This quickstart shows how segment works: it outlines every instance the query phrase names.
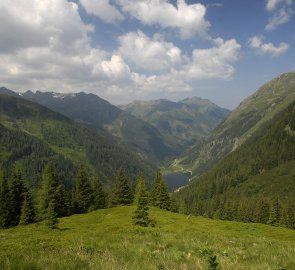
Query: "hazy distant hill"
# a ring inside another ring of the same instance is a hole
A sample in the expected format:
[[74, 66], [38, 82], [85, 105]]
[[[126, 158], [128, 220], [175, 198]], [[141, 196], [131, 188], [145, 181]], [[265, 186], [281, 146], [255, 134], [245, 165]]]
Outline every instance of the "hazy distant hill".
[[74, 94], [64, 94], [49, 92], [35, 92], [28, 91], [22, 94], [23, 98], [34, 101], [49, 108], [54, 111], [61, 113], [72, 119], [97, 130], [104, 135], [114, 139], [119, 142], [126, 145], [143, 156], [152, 160], [159, 162], [172, 158], [180, 153], [166, 143], [163, 137], [158, 131], [157, 129], [145, 122], [135, 117], [93, 94], [87, 94], [83, 92]]
[[52, 158], [56, 160], [56, 164], [66, 181], [70, 184], [75, 173], [75, 168], [80, 164], [85, 164], [89, 168], [89, 172], [100, 177], [100, 179], [106, 183], [111, 183], [114, 179], [117, 172], [120, 168], [124, 169], [127, 175], [131, 178], [136, 178], [141, 171], [149, 178], [155, 173], [156, 168], [148, 162], [124, 147], [117, 144], [112, 141], [101, 136], [96, 132], [85, 127], [64, 116], [36, 103], [23, 99], [0, 94], [0, 154], [0, 169], [7, 171], [15, 164], [19, 164], [25, 172], [25, 177], [35, 183], [40, 175], [45, 163]]
[[163, 137], [178, 150], [183, 151], [197, 142], [203, 137], [208, 135], [212, 130], [226, 118], [230, 111], [219, 107], [208, 100], [195, 97], [188, 98], [179, 102], [175, 102], [163, 99], [150, 101], [135, 101], [127, 105], [121, 106], [119, 107], [135, 116], [149, 123], [159, 130]]
[[176, 166], [180, 166], [192, 171], [195, 176], [201, 174], [210, 168], [244, 143], [249, 137], [250, 139], [260, 127], [274, 117], [279, 112], [286, 108], [291, 102], [295, 100], [295, 72], [289, 72], [291, 73], [284, 74], [265, 84], [255, 93], [241, 103], [229, 116], [222, 124], [215, 129], [209, 137], [203, 140], [188, 151], [183, 156], [177, 160]]

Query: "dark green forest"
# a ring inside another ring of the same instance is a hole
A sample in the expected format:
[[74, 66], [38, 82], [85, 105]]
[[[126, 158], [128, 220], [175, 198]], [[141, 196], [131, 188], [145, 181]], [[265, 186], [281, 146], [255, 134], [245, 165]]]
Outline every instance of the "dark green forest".
[[294, 205], [295, 191], [294, 185], [295, 173], [294, 169], [295, 159], [295, 103], [292, 103], [288, 108], [264, 125], [243, 145], [229, 155], [211, 170], [194, 180], [194, 182], [174, 195], [179, 207], [179, 211], [199, 215], [204, 215], [212, 218], [216, 218], [249, 222], [256, 222], [287, 226], [287, 227], [295, 229], [295, 209]]

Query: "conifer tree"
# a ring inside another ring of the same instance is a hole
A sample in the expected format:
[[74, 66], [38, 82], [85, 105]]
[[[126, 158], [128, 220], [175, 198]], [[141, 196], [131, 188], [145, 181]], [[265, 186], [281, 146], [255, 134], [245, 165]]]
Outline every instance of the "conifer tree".
[[132, 203], [132, 197], [131, 190], [128, 183], [127, 177], [126, 177], [121, 169], [118, 173], [116, 179], [115, 186], [114, 184], [112, 203], [114, 205], [127, 205]]
[[137, 205], [139, 202], [139, 198], [143, 196], [149, 197], [148, 196], [148, 194], [147, 189], [145, 184], [145, 180], [143, 175], [140, 175], [136, 186], [135, 191], [134, 201]]
[[50, 201], [54, 200], [56, 207], [58, 216], [62, 216], [66, 214], [68, 206], [66, 200], [66, 193], [63, 185], [58, 179], [54, 169], [53, 163], [49, 162], [45, 167], [42, 177], [40, 187], [37, 194], [37, 200], [38, 220], [42, 220], [46, 218]]
[[170, 210], [171, 206], [171, 200], [167, 187], [161, 174], [160, 172], [158, 175], [159, 178], [158, 183], [158, 188], [157, 201], [156, 206], [157, 206], [161, 209]]
[[57, 216], [58, 216], [56, 210], [56, 203], [54, 199], [50, 200], [47, 210], [46, 217], [46, 224], [50, 229], [54, 229], [57, 228], [58, 221]]
[[88, 173], [87, 175], [86, 168], [82, 165], [81, 165], [77, 175], [76, 182], [75, 198], [76, 202], [76, 206], [79, 213], [85, 213], [89, 211], [93, 203], [93, 192], [89, 178]]
[[149, 211], [148, 202], [148, 195], [143, 176], [140, 176], [138, 182], [136, 189], [136, 197], [137, 209], [134, 211], [133, 216], [133, 223], [136, 225], [144, 227], [148, 227], [149, 225], [154, 226], [154, 221], [150, 220], [148, 216], [148, 209]]
[[102, 185], [98, 178], [95, 178], [93, 184], [93, 206], [94, 210], [99, 209], [105, 208], [106, 206], [106, 194], [103, 189]]
[[255, 208], [254, 213], [253, 221], [255, 222], [262, 223], [266, 224], [269, 218], [269, 213], [270, 207], [268, 199], [266, 198], [260, 197], [262, 198], [258, 198], [255, 200], [256, 204]]
[[19, 224], [22, 225], [26, 225], [35, 222], [35, 212], [33, 203], [32, 199], [31, 194], [28, 190], [24, 195], [24, 200], [21, 211], [21, 215]]
[[9, 227], [10, 210], [10, 206], [8, 198], [9, 198], [9, 192], [7, 180], [5, 176], [1, 173], [0, 178], [0, 227], [3, 228]]
[[275, 225], [279, 224], [279, 223], [281, 219], [281, 205], [278, 199], [278, 198], [271, 200], [269, 215], [269, 218], [267, 223], [271, 225]]
[[159, 185], [159, 179], [158, 174], [156, 179], [152, 184], [150, 190], [149, 197], [149, 201], [152, 206], [157, 206], [158, 189]]
[[24, 184], [21, 171], [18, 169], [14, 169], [10, 182], [9, 191], [9, 207], [10, 211], [9, 224], [11, 226], [17, 226], [19, 223], [21, 214], [21, 210], [24, 198], [24, 194], [26, 190]]
[[161, 172], [157, 172], [156, 180], [155, 181], [152, 185], [150, 193], [150, 201], [151, 205], [158, 207], [162, 209], [170, 210], [171, 206], [171, 201], [169, 193], [167, 187], [165, 183], [162, 175]]

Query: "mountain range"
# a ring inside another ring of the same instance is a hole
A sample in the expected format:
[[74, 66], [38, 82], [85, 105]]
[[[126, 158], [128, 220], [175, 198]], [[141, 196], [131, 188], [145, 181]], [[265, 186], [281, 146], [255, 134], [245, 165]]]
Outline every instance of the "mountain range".
[[221, 108], [208, 100], [195, 97], [190, 98], [177, 102], [162, 99], [150, 101], [135, 101], [127, 105], [122, 105], [119, 107], [138, 118], [148, 123], [157, 129], [166, 140], [180, 153], [197, 143], [201, 138], [205, 137], [228, 116], [230, 112], [229, 110]]
[[229, 111], [221, 108], [207, 100], [194, 97], [178, 102], [174, 102], [166, 100], [161, 100], [142, 102], [138, 101], [125, 106], [116, 107], [105, 100], [93, 94], [87, 94], [83, 92], [66, 94], [62, 93], [33, 91], [28, 91], [24, 93], [17, 93], [3, 87], [1, 87], [0, 92], [17, 97], [21, 97], [28, 100], [38, 103], [56, 112], [60, 113], [85, 126], [96, 130], [99, 134], [127, 147], [139, 154], [143, 157], [159, 164], [164, 165], [178, 156], [189, 147], [195, 144], [202, 136], [206, 136], [228, 115]]

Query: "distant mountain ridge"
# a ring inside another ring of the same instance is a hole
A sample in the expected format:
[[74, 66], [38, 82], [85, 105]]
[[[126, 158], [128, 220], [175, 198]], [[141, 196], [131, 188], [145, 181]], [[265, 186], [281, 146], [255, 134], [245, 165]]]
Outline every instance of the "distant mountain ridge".
[[174, 145], [175, 148], [183, 151], [197, 142], [203, 137], [208, 135], [212, 130], [226, 118], [230, 111], [226, 109], [221, 108], [215, 104], [206, 99], [202, 99], [197, 97], [191, 97], [178, 102], [175, 102], [163, 99], [148, 101], [135, 101], [127, 105], [121, 105], [120, 107], [131, 114], [147, 122], [159, 130], [161, 134], [165, 137], [170, 144]]
[[246, 99], [230, 114], [226, 120], [213, 131], [209, 137], [204, 139], [189, 150], [172, 165], [175, 167], [181, 167], [192, 171], [194, 176], [200, 175], [211, 168], [230, 153], [244, 143], [247, 139], [252, 137], [255, 133], [262, 125], [270, 120], [278, 113], [287, 107], [291, 102], [295, 100], [295, 72], [283, 74], [262, 86], [259, 90]]

